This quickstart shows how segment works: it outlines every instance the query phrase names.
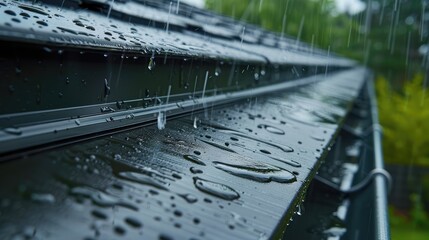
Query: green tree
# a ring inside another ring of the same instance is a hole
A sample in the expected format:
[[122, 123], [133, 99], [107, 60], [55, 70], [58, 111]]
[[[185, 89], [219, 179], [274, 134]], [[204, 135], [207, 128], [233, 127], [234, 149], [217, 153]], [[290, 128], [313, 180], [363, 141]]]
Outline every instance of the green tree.
[[288, 36], [293, 39], [297, 39], [327, 50], [328, 48], [336, 52], [344, 53], [346, 52], [341, 50], [347, 46], [349, 31], [351, 27], [356, 31], [357, 27], [346, 15], [333, 15], [332, 10], [334, 7], [332, 0], [315, 1], [311, 0], [244, 0], [240, 1], [232, 0], [206, 0], [208, 8], [223, 14], [231, 16], [236, 19], [261, 26], [272, 31], [278, 32], [281, 35]]

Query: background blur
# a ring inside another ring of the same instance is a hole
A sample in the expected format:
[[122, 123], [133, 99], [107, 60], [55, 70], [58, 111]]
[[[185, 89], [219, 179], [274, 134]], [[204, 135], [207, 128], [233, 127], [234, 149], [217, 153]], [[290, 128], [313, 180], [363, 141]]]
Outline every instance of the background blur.
[[261, 26], [272, 31], [278, 32], [282, 36], [287, 36], [343, 56], [355, 59], [372, 69], [375, 73], [381, 124], [384, 132], [384, 158], [388, 169], [394, 177], [394, 184], [390, 197], [390, 217], [393, 239], [429, 239], [429, 221], [428, 217], [429, 203], [429, 102], [427, 91], [427, 80], [429, 72], [429, 0], [204, 0], [183, 0], [245, 22]]

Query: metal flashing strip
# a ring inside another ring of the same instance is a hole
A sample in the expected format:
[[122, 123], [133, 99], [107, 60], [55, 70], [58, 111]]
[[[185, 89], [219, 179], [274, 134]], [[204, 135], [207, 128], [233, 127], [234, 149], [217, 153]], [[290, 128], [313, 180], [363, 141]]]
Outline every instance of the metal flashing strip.
[[[324, 75], [311, 77], [304, 79], [281, 83], [253, 89], [188, 100], [162, 104], [156, 106], [144, 108], [130, 109], [116, 111], [109, 105], [115, 105], [115, 103], [107, 104], [95, 107], [99, 109], [106, 109], [104, 113], [91, 116], [83, 116], [67, 114], [70, 118], [44, 122], [36, 122], [32, 123], [27, 120], [27, 124], [11, 128], [4, 128], [0, 133], [0, 154], [4, 156], [9, 152], [25, 149], [26, 148], [76, 137], [81, 137], [87, 135], [133, 125], [141, 124], [157, 120], [160, 114], [170, 117], [212, 107], [221, 104], [229, 103], [240, 100], [280, 91], [301, 86], [319, 81], [328, 81], [322, 79], [351, 79], [353, 75], [364, 75], [366, 70], [362, 68], [358, 68], [326, 76]], [[18, 115], [20, 118], [31, 119], [39, 115], [43, 116], [46, 112], [31, 112]], [[56, 111], [74, 112], [74, 109], [61, 109]], [[17, 116], [6, 116], [0, 117], [12, 120]], [[82, 109], [78, 112], [82, 114]], [[55, 114], [50, 111], [49, 114]]]

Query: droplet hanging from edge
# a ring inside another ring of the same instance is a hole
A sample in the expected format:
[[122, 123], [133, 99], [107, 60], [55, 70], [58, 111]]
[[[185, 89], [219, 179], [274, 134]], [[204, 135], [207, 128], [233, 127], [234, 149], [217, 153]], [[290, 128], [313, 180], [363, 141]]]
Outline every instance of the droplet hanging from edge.
[[109, 85], [108, 81], [105, 77], [104, 82], [104, 98], [106, 99], [110, 94], [111, 89]]
[[195, 117], [193, 123], [193, 128], [197, 129], [198, 128], [197, 123], [198, 119], [199, 118]]
[[155, 61], [154, 55], [153, 54], [149, 61], [148, 68], [149, 70], [153, 70], [154, 69], [156, 64]]
[[163, 130], [165, 128], [166, 122], [166, 116], [165, 112], [160, 112], [158, 113], [157, 122], [157, 126], [159, 130]]

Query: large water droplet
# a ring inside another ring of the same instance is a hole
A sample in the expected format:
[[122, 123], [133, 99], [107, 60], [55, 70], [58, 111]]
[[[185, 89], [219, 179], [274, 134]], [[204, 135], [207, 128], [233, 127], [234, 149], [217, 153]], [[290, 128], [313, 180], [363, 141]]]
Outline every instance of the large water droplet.
[[15, 128], [12, 127], [8, 128], [4, 128], [3, 131], [9, 134], [16, 135], [21, 135], [22, 133], [22, 132], [19, 128]]
[[194, 184], [198, 190], [226, 200], [232, 200], [237, 199], [241, 196], [235, 190], [230, 187], [223, 184], [210, 181], [196, 177], [194, 177]]
[[286, 133], [282, 130], [276, 127], [270, 125], [264, 124], [260, 124], [259, 123], [258, 128], [263, 128], [269, 132], [274, 134], [283, 135]]
[[296, 181], [296, 177], [290, 172], [284, 169], [279, 168], [274, 166], [266, 165], [235, 165], [227, 164], [219, 162], [214, 162], [216, 168], [220, 169], [233, 175], [253, 180], [260, 182], [269, 182], [273, 181], [281, 183], [288, 183]]
[[32, 11], [31, 12], [43, 15], [50, 15], [47, 13], [41, 8], [33, 6], [23, 5], [19, 5], [21, 6], [17, 6], [20, 8], [28, 11]]
[[10, 10], [5, 10], [4, 13], [5, 13], [12, 16], [16, 16], [16, 13], [14, 11]]

